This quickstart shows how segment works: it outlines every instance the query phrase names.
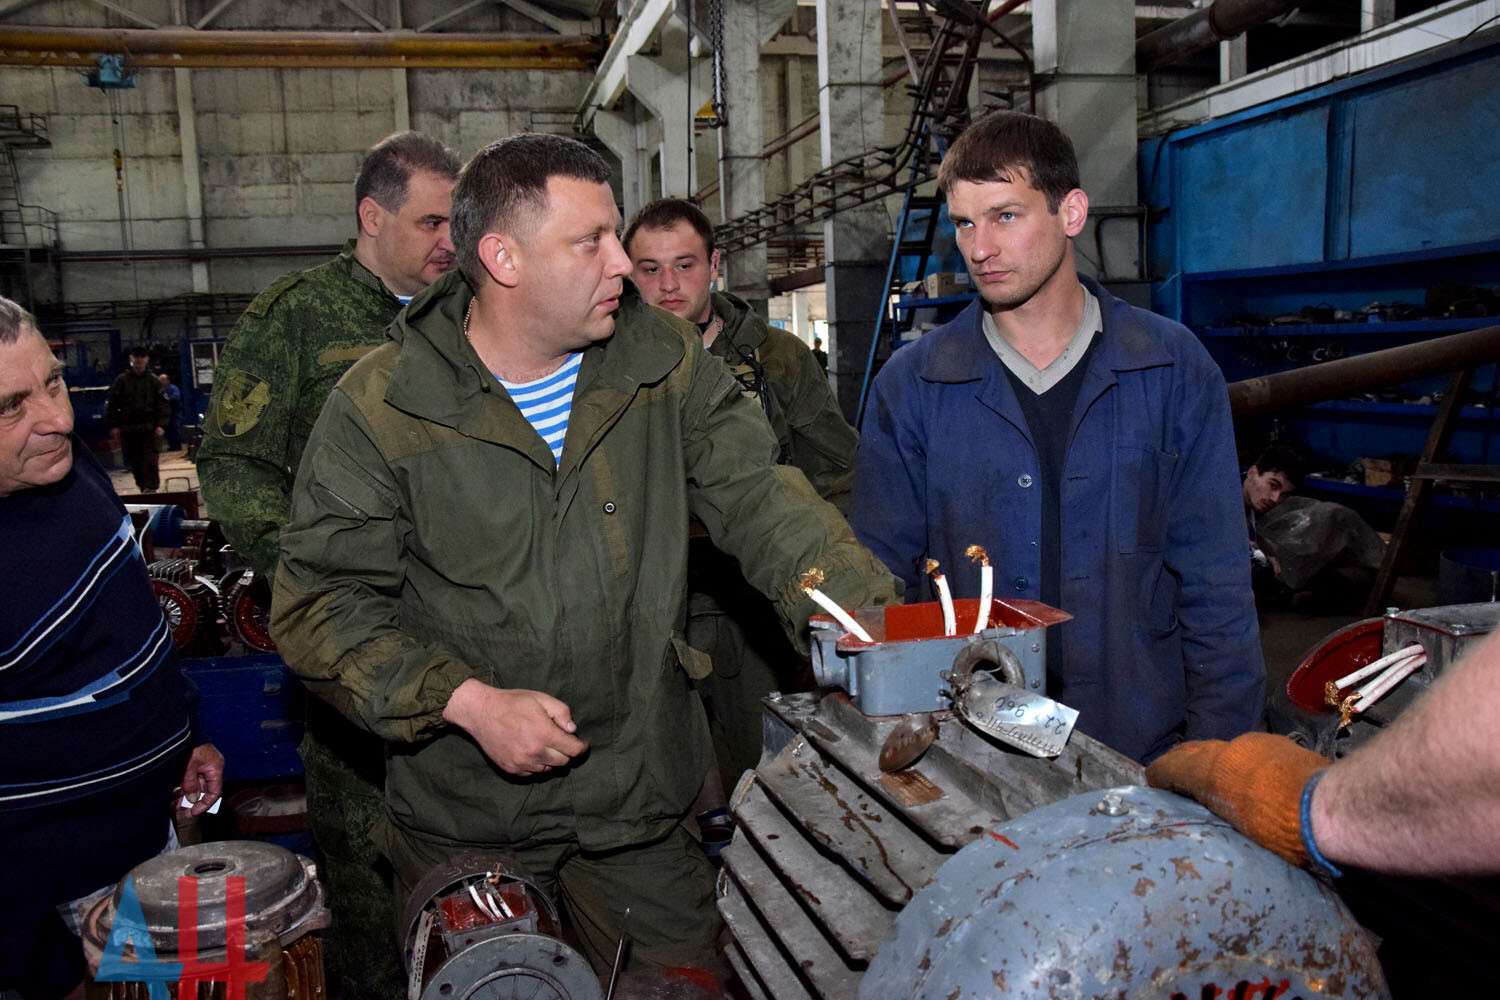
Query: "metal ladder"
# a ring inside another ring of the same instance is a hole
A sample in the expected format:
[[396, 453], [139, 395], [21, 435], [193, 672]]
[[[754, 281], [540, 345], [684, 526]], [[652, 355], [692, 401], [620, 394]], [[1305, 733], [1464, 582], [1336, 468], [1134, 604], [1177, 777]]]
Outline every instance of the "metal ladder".
[[[914, 273], [919, 282], [923, 278], [931, 253], [943, 198], [916, 194], [921, 179], [922, 157], [914, 157], [911, 164], [911, 173], [894, 236], [884, 286], [886, 293], [881, 299], [872, 334], [855, 415], [856, 430], [861, 426], [883, 333], [889, 329], [894, 351], [895, 313], [890, 301], [892, 296], [900, 293], [902, 272]], [[913, 218], [919, 213], [925, 213], [925, 217], [918, 221]], [[944, 145], [937, 143], [939, 159]], [[903, 268], [903, 262], [910, 262], [914, 267]]]
[[42, 245], [45, 239], [44, 234], [38, 231], [35, 239], [28, 238], [28, 216], [35, 216], [37, 222], [45, 222], [50, 213], [38, 207], [22, 203], [19, 172], [13, 151], [17, 148], [50, 148], [45, 117], [31, 113], [23, 113], [16, 105], [0, 104], [0, 243], [19, 246]]
[[[19, 171], [14, 153], [16, 148], [33, 149], [50, 147], [45, 116], [23, 112], [14, 104], [0, 104], [0, 293], [18, 299], [27, 308], [36, 309], [38, 266], [55, 269], [49, 250], [58, 244], [58, 227], [55, 212], [23, 202]], [[58, 275], [52, 273], [52, 284], [58, 283]]]
[[[894, 238], [885, 283], [886, 294], [879, 304], [855, 414], [855, 427], [861, 425], [884, 331], [890, 330], [894, 350], [895, 315], [890, 303], [891, 296], [899, 293], [903, 272], [922, 280], [929, 262], [943, 199], [916, 193], [920, 185], [932, 177], [949, 141], [962, 131], [969, 121], [968, 89], [976, 68], [979, 43], [989, 32], [1010, 43], [991, 26], [986, 13], [989, 3], [969, 3], [962, 0], [936, 0], [931, 11], [924, 0], [918, 0], [918, 10], [899, 13], [894, 4], [888, 7], [894, 31], [908, 65], [914, 107], [902, 149], [908, 157], [902, 208]], [[892, 156], [892, 168], [899, 169], [902, 161]]]
[[0, 244], [26, 245], [27, 241], [20, 198], [20, 187], [19, 174], [11, 147], [0, 143]]

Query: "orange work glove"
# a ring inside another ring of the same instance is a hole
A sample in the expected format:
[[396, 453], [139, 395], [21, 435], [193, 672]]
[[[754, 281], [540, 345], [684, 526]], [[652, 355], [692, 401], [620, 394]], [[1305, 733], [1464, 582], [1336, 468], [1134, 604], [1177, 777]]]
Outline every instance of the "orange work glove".
[[1312, 860], [1302, 834], [1301, 799], [1309, 779], [1332, 762], [1282, 736], [1253, 731], [1229, 741], [1192, 741], [1177, 746], [1148, 766], [1146, 773], [1148, 784], [1194, 798], [1242, 833], [1294, 865], [1306, 868]]

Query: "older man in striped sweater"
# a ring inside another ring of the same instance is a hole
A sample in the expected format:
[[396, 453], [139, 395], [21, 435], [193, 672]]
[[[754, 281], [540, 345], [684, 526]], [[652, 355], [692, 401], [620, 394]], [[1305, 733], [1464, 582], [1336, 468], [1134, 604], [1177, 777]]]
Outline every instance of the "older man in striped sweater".
[[0, 989], [14, 989], [27, 999], [83, 996], [84, 961], [79, 941], [69, 932], [59, 907], [110, 884], [166, 846], [174, 784], [196, 800], [194, 815], [208, 809], [221, 792], [223, 759], [210, 744], [194, 746], [187, 688], [125, 511], [101, 467], [72, 435], [73, 415], [61, 367], [26, 310], [0, 296], [0, 575], [8, 582], [0, 606], [0, 846], [0, 881], [7, 901], [0, 909]]

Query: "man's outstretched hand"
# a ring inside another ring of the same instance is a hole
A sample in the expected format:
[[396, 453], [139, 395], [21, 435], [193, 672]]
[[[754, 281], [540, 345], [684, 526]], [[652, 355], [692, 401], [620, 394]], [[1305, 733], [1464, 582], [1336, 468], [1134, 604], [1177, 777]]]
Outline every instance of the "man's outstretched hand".
[[1259, 732], [1243, 734], [1231, 741], [1193, 741], [1176, 746], [1146, 768], [1148, 784], [1194, 798], [1241, 832], [1294, 865], [1306, 867], [1311, 860], [1301, 832], [1301, 795], [1310, 777], [1330, 765], [1330, 761], [1284, 737]]

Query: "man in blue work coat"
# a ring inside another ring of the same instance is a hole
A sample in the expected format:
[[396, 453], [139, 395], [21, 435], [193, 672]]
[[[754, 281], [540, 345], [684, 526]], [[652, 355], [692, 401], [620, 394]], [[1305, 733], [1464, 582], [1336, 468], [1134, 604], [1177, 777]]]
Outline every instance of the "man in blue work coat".
[[1048, 694], [1080, 711], [1078, 728], [1137, 760], [1150, 761], [1183, 739], [1228, 738], [1258, 726], [1263, 706], [1265, 674], [1244, 546], [1244, 523], [1230, 413], [1223, 375], [1194, 336], [1180, 325], [1122, 302], [1075, 271], [1073, 240], [1085, 226], [1088, 208], [1071, 142], [1053, 123], [1022, 113], [999, 111], [970, 126], [942, 161], [938, 181], [979, 298], [953, 321], [895, 354], [876, 380], [864, 420], [854, 476], [851, 521], [859, 538], [906, 582], [909, 601], [931, 593], [921, 562], [936, 558], [959, 598], [979, 595], [979, 566], [964, 556], [967, 546], [981, 544], [995, 568], [995, 596], [1043, 600], [1075, 616], [1048, 632]]

